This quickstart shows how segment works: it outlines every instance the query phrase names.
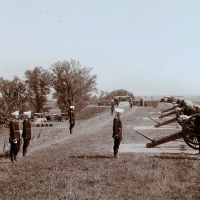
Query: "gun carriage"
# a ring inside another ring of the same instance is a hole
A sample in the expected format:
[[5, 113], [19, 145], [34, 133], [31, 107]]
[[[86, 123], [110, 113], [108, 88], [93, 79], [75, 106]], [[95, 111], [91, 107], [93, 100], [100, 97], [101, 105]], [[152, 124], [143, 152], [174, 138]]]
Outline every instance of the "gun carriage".
[[[193, 114], [190, 116], [181, 114], [181, 112], [183, 108], [176, 108], [176, 118], [171, 119], [171, 123], [173, 120], [178, 122], [181, 125], [182, 129], [182, 130], [169, 135], [161, 138], [159, 139], [151, 139], [135, 130], [134, 131], [146, 138], [150, 140], [151, 142], [146, 144], [147, 149], [148, 148], [151, 148], [156, 146], [162, 144], [178, 139], [183, 138], [184, 142], [190, 147], [195, 150], [199, 150], [200, 153], [200, 113], [194, 114]], [[165, 124], [170, 122], [170, 120], [167, 121], [163, 123], [165, 123]], [[159, 125], [155, 126], [158, 127]]]

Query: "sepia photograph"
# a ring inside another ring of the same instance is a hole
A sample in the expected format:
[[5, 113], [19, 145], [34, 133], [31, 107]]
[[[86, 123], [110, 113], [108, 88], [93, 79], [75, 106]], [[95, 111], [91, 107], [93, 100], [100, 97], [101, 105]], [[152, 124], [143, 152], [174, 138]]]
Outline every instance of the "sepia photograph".
[[0, 0], [0, 56], [0, 200], [161, 200], [195, 200], [200, 199], [200, 122], [200, 4], [200, 0], [33, 0]]

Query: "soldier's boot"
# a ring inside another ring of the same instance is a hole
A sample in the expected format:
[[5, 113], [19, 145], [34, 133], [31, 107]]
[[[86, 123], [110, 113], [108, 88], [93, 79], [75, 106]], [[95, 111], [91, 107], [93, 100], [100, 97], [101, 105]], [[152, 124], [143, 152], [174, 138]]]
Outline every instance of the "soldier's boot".
[[23, 149], [23, 156], [27, 156], [28, 154], [27, 153], [27, 149]]
[[17, 157], [18, 156], [14, 155], [14, 160], [17, 161]]
[[118, 148], [114, 149], [114, 157], [117, 158], [118, 158]]
[[118, 148], [116, 148], [114, 152], [114, 157], [117, 158], [118, 158]]
[[14, 161], [14, 157], [12, 157], [14, 156], [10, 157], [12, 163]]
[[73, 129], [71, 127], [70, 132], [70, 134], [73, 134]]

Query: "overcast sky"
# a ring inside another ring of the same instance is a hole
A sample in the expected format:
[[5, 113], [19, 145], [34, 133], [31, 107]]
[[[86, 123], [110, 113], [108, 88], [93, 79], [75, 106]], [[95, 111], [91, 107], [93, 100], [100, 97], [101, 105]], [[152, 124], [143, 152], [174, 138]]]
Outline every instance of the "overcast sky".
[[200, 0], [101, 0], [29, 0], [0, 0], [0, 67], [0, 75], [5, 79], [12, 80], [15, 75], [22, 79], [26, 70], [41, 66], [48, 70], [54, 62], [60, 61], [74, 59], [80, 62], [83, 67], [93, 67], [91, 74], [97, 74], [97, 78], [98, 89], [110, 92], [119, 89], [123, 89], [127, 90], [135, 95], [184, 95], [189, 94], [200, 95]]

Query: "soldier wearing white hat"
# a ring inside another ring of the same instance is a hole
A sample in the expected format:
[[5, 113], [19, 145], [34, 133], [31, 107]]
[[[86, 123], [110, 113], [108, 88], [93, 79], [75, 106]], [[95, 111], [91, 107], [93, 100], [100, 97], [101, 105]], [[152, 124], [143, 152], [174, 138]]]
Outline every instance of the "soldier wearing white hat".
[[129, 104], [132, 109], [133, 104], [132, 99], [132, 98], [129, 99]]
[[10, 157], [12, 163], [14, 160], [17, 161], [17, 155], [20, 150], [21, 141], [20, 140], [20, 130], [18, 122], [19, 112], [20, 111], [16, 111], [12, 113], [11, 112], [12, 118], [12, 119], [9, 125], [10, 131], [9, 139], [10, 147]]
[[115, 111], [116, 111], [116, 115], [113, 121], [113, 133], [112, 137], [114, 138], [114, 144], [113, 148], [114, 152], [114, 157], [117, 158], [118, 156], [118, 151], [120, 144], [120, 143], [122, 139], [122, 123], [120, 117], [121, 113], [125, 112], [124, 111], [124, 109], [120, 108], [116, 108]]
[[27, 156], [27, 152], [28, 148], [31, 138], [31, 124], [30, 120], [31, 116], [31, 111], [27, 111], [29, 112], [24, 112], [24, 118], [25, 116], [23, 123], [23, 129], [22, 133], [23, 141], [23, 156]]
[[75, 113], [74, 112], [75, 106], [70, 106], [69, 113], [69, 118], [70, 128], [69, 126], [70, 134], [74, 133], [73, 132], [73, 128], [75, 125]]
[[111, 113], [113, 116], [114, 106], [114, 100], [111, 100]]

